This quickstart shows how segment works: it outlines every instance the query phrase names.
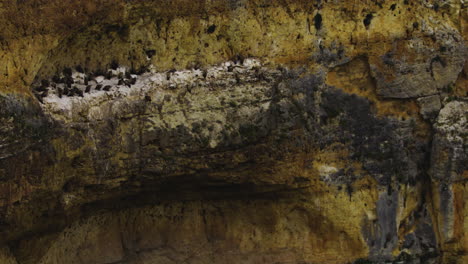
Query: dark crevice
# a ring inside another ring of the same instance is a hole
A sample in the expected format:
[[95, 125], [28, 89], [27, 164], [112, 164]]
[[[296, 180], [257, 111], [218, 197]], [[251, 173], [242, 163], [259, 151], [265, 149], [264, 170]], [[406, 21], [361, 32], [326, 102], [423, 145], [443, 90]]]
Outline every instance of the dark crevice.
[[370, 25], [373, 18], [373, 16], [370, 12], [369, 15], [368, 13], [363, 21], [363, 23], [366, 28], [367, 29], [368, 29]]
[[315, 28], [317, 31], [321, 29], [322, 27], [322, 18], [321, 13], [320, 15], [319, 13], [315, 15], [314, 20], [314, 24]]
[[210, 34], [214, 33], [217, 27], [216, 25], [212, 25], [208, 27], [206, 31], [209, 35]]

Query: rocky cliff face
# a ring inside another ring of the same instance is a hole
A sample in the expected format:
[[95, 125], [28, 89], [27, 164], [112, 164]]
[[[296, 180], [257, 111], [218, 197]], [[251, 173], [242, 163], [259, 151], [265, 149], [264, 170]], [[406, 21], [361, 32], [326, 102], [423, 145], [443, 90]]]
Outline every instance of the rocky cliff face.
[[337, 1], [263, 0], [177, 1], [34, 0], [0, 2], [0, 215], [0, 263], [372, 263], [464, 263], [468, 261], [468, 161], [467, 10], [464, 1]]

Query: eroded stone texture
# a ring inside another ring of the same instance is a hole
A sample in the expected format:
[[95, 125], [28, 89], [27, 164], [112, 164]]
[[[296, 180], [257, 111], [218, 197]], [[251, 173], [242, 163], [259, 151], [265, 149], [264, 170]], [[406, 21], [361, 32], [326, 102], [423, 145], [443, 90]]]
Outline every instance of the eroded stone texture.
[[437, 116], [441, 108], [440, 96], [438, 95], [434, 95], [430, 96], [418, 98], [418, 102], [420, 106], [420, 113], [423, 117], [425, 119], [430, 120], [434, 120]]
[[10, 264], [17, 264], [17, 262], [15, 258], [11, 253], [8, 248], [4, 248], [0, 249], [0, 259], [1, 263]]
[[[316, 251], [323, 263], [338, 263], [368, 255], [375, 260], [392, 259], [395, 250], [404, 250], [397, 244], [400, 229], [406, 234], [412, 233], [410, 226], [417, 223], [404, 223], [405, 229], [398, 222], [419, 210], [420, 202], [400, 203], [399, 199], [412, 199], [400, 189], [419, 191], [420, 185], [418, 181], [424, 156], [418, 149], [424, 146], [424, 141], [410, 140], [410, 131], [416, 129], [415, 121], [375, 116], [372, 105], [367, 98], [345, 93], [338, 88], [326, 85], [321, 74], [306, 74], [301, 77], [298, 71], [272, 69], [262, 66], [258, 60], [246, 59], [243, 64], [226, 63], [220, 66], [206, 69], [206, 77], [199, 76], [196, 71], [174, 71], [168, 80], [165, 73], [144, 73], [133, 88], [122, 87], [108, 92], [100, 91], [79, 97], [58, 97], [52, 94], [44, 99], [43, 109], [56, 127], [52, 142], [62, 151], [53, 156], [61, 162], [41, 165], [43, 171], [55, 171], [49, 178], [39, 178], [33, 186], [42, 190], [56, 188], [54, 201], [46, 208], [36, 208], [37, 214], [29, 216], [35, 224], [21, 221], [22, 215], [32, 209], [26, 208], [14, 210], [5, 220], [10, 229], [4, 231], [5, 237], [14, 237], [16, 232], [30, 228], [41, 229], [64, 225], [63, 219], [52, 219], [49, 214], [58, 214], [65, 218], [80, 214], [73, 210], [86, 204], [101, 201], [105, 197], [112, 199], [154, 191], [157, 199], [200, 199], [214, 197], [231, 199], [237, 195], [223, 188], [241, 184], [242, 192], [249, 196], [267, 191], [280, 194], [280, 190], [303, 188], [318, 192], [317, 201], [305, 199], [307, 206], [326, 207], [314, 215], [332, 222], [337, 233], [347, 234], [358, 239], [352, 254], [340, 259], [327, 257], [343, 247], [343, 241], [332, 239], [329, 245]], [[116, 244], [104, 249], [110, 255], [94, 260], [103, 263], [124, 257]], [[32, 257], [22, 248], [31, 248], [27, 241], [18, 253], [26, 261], [34, 262], [46, 252], [41, 251]], [[340, 217], [337, 211], [354, 210], [352, 222]], [[279, 261], [285, 257], [265, 249], [267, 259]], [[429, 243], [429, 248], [417, 248], [422, 256], [435, 249], [435, 245]], [[307, 254], [300, 258], [306, 261], [314, 259], [315, 254]], [[121, 207], [130, 202], [115, 201], [113, 207]], [[315, 232], [315, 228], [332, 230], [327, 228], [308, 225], [309, 232]], [[89, 238], [90, 243], [101, 243], [98, 236]], [[297, 255], [296, 249], [288, 248], [286, 255]], [[305, 245], [304, 251], [316, 248], [313, 243]], [[262, 241], [256, 241], [256, 247], [264, 248]], [[20, 189], [17, 196], [29, 195]], [[76, 261], [88, 262], [77, 255]], [[193, 205], [188, 205], [184, 210], [191, 210]], [[248, 221], [246, 217], [238, 221]]]
[[468, 165], [465, 161], [467, 160], [468, 130], [467, 120], [468, 104], [464, 101], [452, 101], [445, 105], [440, 112], [435, 124], [435, 135], [433, 145], [431, 168], [431, 175], [434, 180], [442, 181], [448, 183], [461, 181], [467, 177], [465, 173]]
[[[467, 171], [468, 149], [468, 128], [467, 124], [468, 110], [468, 104], [464, 101], [453, 101], [446, 104], [440, 112], [435, 124], [435, 134], [433, 143], [431, 161], [431, 177], [433, 182], [434, 202], [436, 214], [439, 221], [438, 234], [439, 242], [444, 250], [451, 252], [465, 250], [468, 241], [466, 233], [468, 225], [468, 221], [466, 217], [467, 211], [466, 180], [468, 177]], [[450, 253], [446, 257], [447, 261], [453, 261], [458, 258], [456, 254]], [[466, 260], [466, 255], [461, 259]]]
[[372, 58], [371, 67], [373, 75], [376, 79], [377, 85], [377, 92], [381, 97], [396, 98], [410, 98], [426, 96], [437, 94], [442, 89], [450, 85], [456, 80], [464, 65], [467, 54], [467, 49], [465, 44], [460, 41], [461, 37], [458, 31], [446, 26], [433, 26], [434, 21], [430, 21], [421, 20], [421, 34], [417, 38], [413, 38], [397, 41], [393, 44], [393, 48], [379, 58]]
[[[194, 201], [163, 203], [154, 206], [97, 215], [76, 224], [65, 230], [55, 239], [48, 244], [48, 249], [37, 263], [79, 263], [95, 261], [99, 263], [253, 263], [264, 262], [303, 262], [318, 255], [326, 263], [341, 262], [346, 260], [350, 254], [354, 255], [361, 250], [363, 241], [353, 238], [349, 234], [339, 231], [331, 219], [320, 217], [311, 211], [318, 210], [318, 207], [288, 199], [271, 200], [266, 198], [251, 200], [212, 201], [208, 202]], [[337, 246], [337, 242], [344, 253], [336, 256], [329, 248]], [[29, 253], [32, 244], [25, 244], [19, 252]], [[315, 199], [305, 193], [302, 197], [309, 199]]]

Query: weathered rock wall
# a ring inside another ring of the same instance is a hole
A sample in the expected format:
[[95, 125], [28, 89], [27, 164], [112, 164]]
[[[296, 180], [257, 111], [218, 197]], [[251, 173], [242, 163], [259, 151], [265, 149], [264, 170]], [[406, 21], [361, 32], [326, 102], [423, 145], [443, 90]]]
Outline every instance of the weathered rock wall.
[[[234, 1], [119, 1], [91, 0], [87, 1], [0, 1], [0, 106], [0, 226], [0, 263], [335, 263], [397, 261], [412, 263], [464, 263], [468, 257], [467, 154], [467, 5], [461, 1]], [[68, 92], [67, 81], [73, 81]], [[106, 75], [113, 68], [113, 76]]]

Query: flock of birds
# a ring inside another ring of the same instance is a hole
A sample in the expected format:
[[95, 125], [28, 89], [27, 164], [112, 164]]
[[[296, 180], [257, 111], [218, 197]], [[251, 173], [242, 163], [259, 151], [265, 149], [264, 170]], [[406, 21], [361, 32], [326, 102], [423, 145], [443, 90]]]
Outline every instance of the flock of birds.
[[[79, 66], [74, 67], [74, 69], [66, 67], [62, 72], [56, 74], [50, 79], [43, 79], [40, 81], [36, 81], [32, 88], [32, 92], [39, 101], [44, 105], [44, 98], [53, 95], [59, 98], [68, 97], [85, 97], [86, 94], [101, 92], [116, 91], [123, 87], [130, 88], [138, 82], [138, 85], [144, 84], [148, 78], [139, 78], [148, 72], [153, 72], [151, 69], [152, 66], [142, 67], [137, 71], [120, 66], [116, 62], [112, 62], [107, 72], [101, 71], [90, 72]], [[232, 73], [236, 72], [236, 68], [256, 69], [258, 62], [252, 59], [247, 59], [239, 56], [234, 60], [223, 64], [218, 70]], [[198, 78], [207, 79], [208, 73], [208, 69], [201, 69], [197, 67], [190, 72]], [[173, 75], [183, 79], [184, 73], [178, 74], [175, 68], [165, 72], [165, 80], [170, 81]], [[145, 97], [145, 101], [151, 101], [149, 97]], [[238, 80], [237, 72], [234, 77]], [[262, 75], [260, 72], [259, 79]]]
[[81, 66], [77, 66], [74, 71], [70, 68], [64, 68], [61, 74], [54, 75], [51, 80], [43, 79], [38, 84], [33, 87], [33, 92], [37, 99], [42, 103], [44, 103], [43, 99], [52, 93], [56, 95], [60, 98], [64, 96], [72, 97], [75, 96], [84, 97], [84, 93], [90, 93], [94, 91], [109, 91], [115, 87], [122, 86], [127, 86], [129, 88], [137, 82], [137, 75], [129, 73], [124, 67], [120, 67], [116, 64], [114, 62], [106, 73], [86, 73]]

